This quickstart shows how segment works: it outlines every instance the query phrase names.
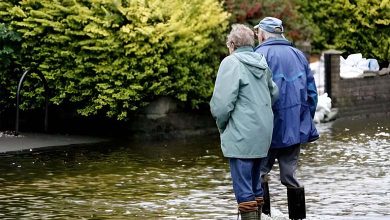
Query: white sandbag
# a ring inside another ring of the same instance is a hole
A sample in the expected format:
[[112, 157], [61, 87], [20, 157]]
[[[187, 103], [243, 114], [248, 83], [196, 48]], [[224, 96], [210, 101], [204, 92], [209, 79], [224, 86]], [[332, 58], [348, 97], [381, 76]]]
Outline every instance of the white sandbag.
[[325, 86], [325, 70], [324, 61], [324, 57], [325, 56], [321, 55], [320, 60], [309, 64], [310, 70], [312, 71], [313, 75], [316, 85], [318, 94], [324, 94]]
[[363, 77], [364, 70], [365, 71], [378, 71], [379, 69], [379, 65], [377, 60], [375, 59], [369, 59], [363, 58], [361, 53], [356, 53], [358, 54], [352, 54], [347, 57], [347, 59], [344, 59], [341, 55], [340, 58], [340, 77], [343, 78], [358, 78]]
[[313, 119], [315, 123], [319, 123], [324, 120], [331, 111], [331, 98], [327, 96], [329, 95], [326, 93], [323, 94], [318, 96], [318, 101], [315, 114], [314, 119]]
[[341, 55], [340, 58], [340, 77], [343, 78], [356, 78], [363, 77], [363, 72], [365, 71], [361, 69], [356, 65], [358, 65], [360, 60], [362, 59], [361, 54], [351, 54], [353, 55], [349, 55], [347, 59], [344, 59]]

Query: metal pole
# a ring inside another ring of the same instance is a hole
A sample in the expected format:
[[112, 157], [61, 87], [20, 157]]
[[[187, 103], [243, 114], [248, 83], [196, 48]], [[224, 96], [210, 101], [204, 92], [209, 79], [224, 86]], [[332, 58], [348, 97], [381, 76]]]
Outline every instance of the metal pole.
[[16, 122], [15, 135], [18, 136], [19, 132], [19, 113], [20, 97], [20, 91], [22, 87], [23, 82], [25, 78], [25, 77], [29, 71], [30, 70], [26, 70], [23, 74], [19, 81], [18, 88], [17, 86], [16, 103]]
[[[49, 89], [48, 84], [44, 76], [41, 72], [37, 72], [38, 75], [42, 81], [44, 86], [45, 92], [45, 110], [44, 127], [44, 131], [47, 132], [48, 130], [48, 116], [49, 96]], [[20, 93], [22, 86], [23, 83], [27, 74], [29, 73], [29, 70], [26, 70], [19, 81], [16, 97], [17, 100], [16, 105], [16, 120], [15, 135], [17, 136], [19, 133], [19, 113], [20, 97]]]
[[48, 130], [48, 115], [49, 99], [49, 89], [48, 84], [44, 76], [41, 72], [36, 73], [39, 75], [44, 85], [45, 93], [45, 110], [44, 127], [44, 131], [47, 132]]

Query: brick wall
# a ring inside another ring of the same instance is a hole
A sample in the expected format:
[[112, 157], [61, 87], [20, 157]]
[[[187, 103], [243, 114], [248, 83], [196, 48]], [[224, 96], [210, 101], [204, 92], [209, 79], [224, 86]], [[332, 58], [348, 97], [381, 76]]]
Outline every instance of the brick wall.
[[328, 93], [332, 100], [332, 107], [338, 108], [340, 117], [362, 118], [373, 117], [390, 117], [390, 75], [377, 76], [366, 78], [342, 79], [340, 77], [340, 52], [336, 51], [325, 51], [325, 91]]

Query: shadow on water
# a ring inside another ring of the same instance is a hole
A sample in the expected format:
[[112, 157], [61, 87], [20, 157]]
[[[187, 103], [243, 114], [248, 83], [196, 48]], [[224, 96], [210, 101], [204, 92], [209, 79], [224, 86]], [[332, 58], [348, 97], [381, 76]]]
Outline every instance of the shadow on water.
[[[0, 219], [237, 219], [237, 213], [227, 161], [220, 152], [218, 137], [205, 136], [200, 138], [171, 141], [149, 142], [127, 142], [119, 141], [95, 145], [86, 145], [19, 154], [0, 154]], [[390, 152], [390, 123], [388, 119], [381, 120], [349, 121], [338, 120], [332, 123], [317, 125], [322, 137], [317, 142], [303, 146], [298, 172], [299, 178], [305, 186], [308, 219], [383, 219], [390, 218], [390, 177], [389, 172], [390, 164], [388, 160]], [[287, 219], [286, 189], [279, 183], [277, 166], [271, 173], [270, 187], [272, 210], [275, 215], [272, 219]]]

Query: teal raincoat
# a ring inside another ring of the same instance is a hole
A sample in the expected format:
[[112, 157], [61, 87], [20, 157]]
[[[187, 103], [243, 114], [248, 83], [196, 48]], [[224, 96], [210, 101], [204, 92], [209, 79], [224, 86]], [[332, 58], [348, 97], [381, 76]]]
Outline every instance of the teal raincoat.
[[263, 55], [254, 52], [252, 47], [240, 47], [222, 61], [219, 68], [212, 98], [210, 102], [211, 113], [216, 121], [220, 134], [222, 151], [225, 157], [236, 158], [259, 158], [266, 157], [270, 146], [273, 128], [273, 119], [272, 104], [275, 102], [278, 95], [278, 89], [276, 85], [272, 80], [271, 72]]

